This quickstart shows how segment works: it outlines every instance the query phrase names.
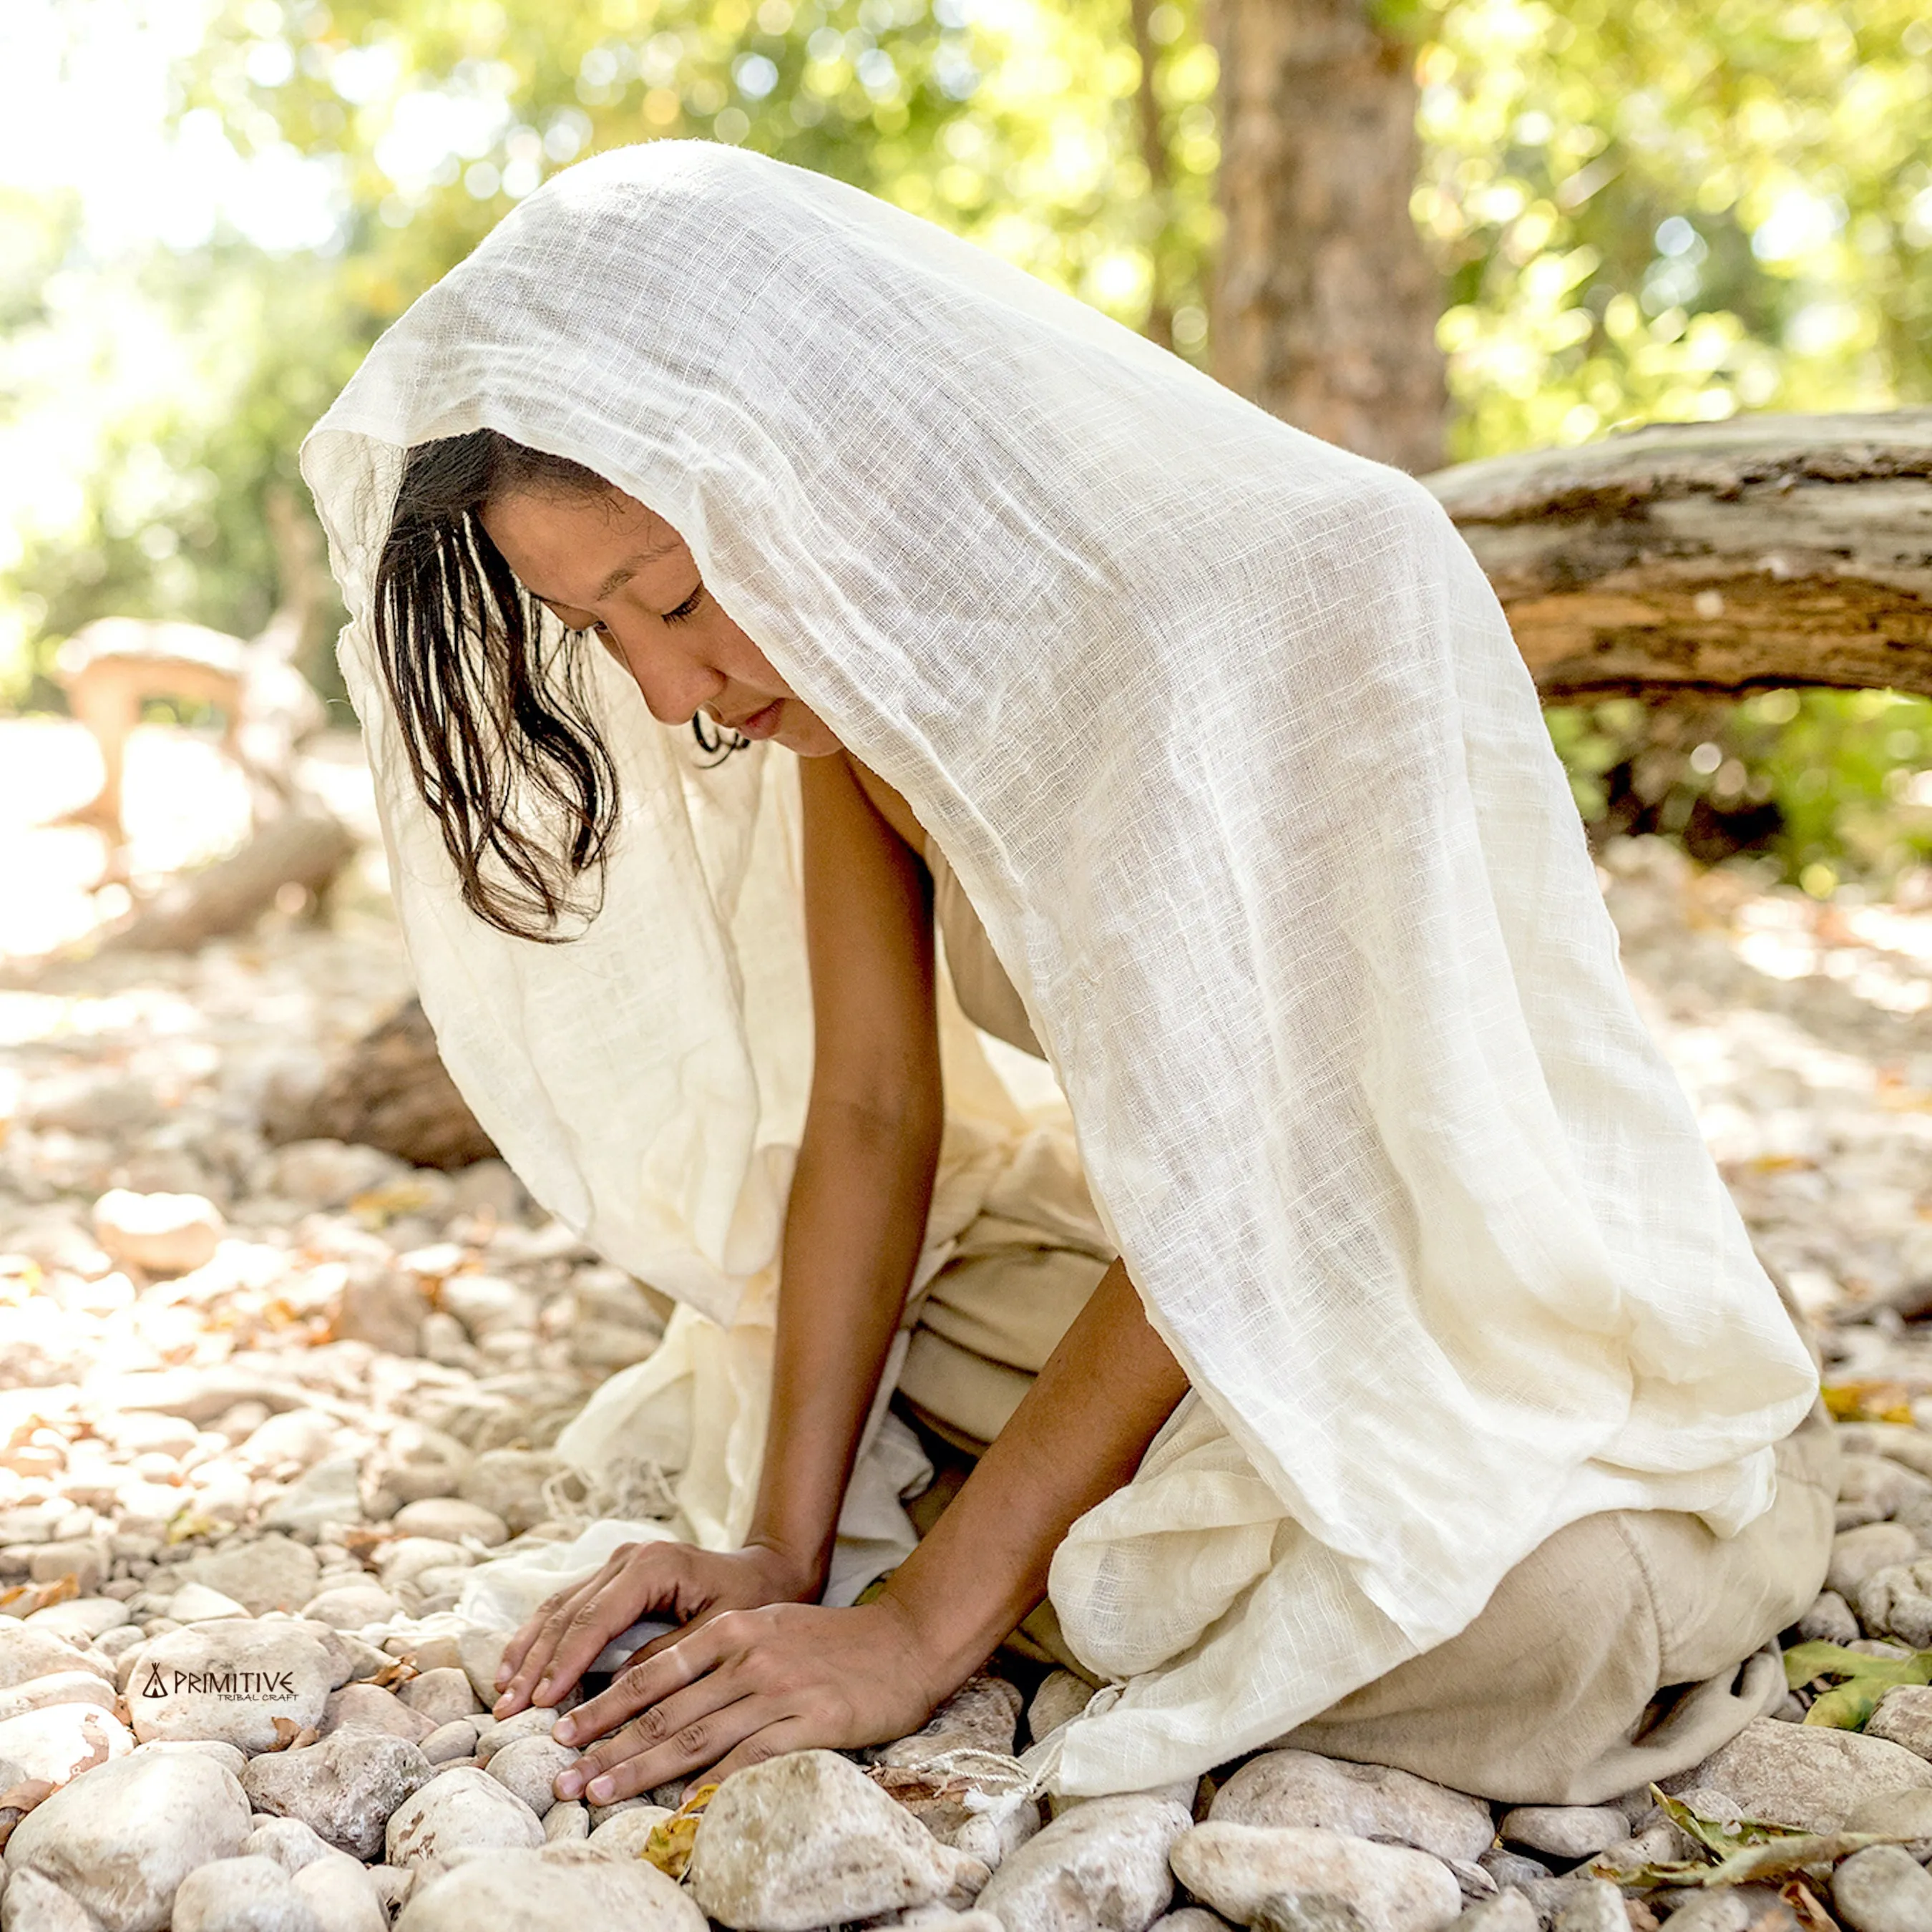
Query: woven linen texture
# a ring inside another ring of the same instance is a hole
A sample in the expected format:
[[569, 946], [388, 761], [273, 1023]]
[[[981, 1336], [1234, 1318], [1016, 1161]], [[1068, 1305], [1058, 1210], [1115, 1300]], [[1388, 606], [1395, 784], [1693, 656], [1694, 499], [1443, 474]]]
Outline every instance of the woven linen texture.
[[[764, 748], [707, 772], [612, 668], [593, 670], [626, 802], [601, 914], [574, 944], [548, 948], [502, 937], [470, 916], [406, 774], [370, 665], [368, 590], [406, 446], [484, 425], [588, 465], [661, 513], [689, 542], [710, 589], [853, 752], [904, 793], [978, 908], [1066, 1095], [1098, 1210], [1196, 1391], [1136, 1483], [1076, 1532], [1055, 1574], [1062, 1621], [1136, 1682], [1066, 1747], [1064, 1776], [1089, 1790], [1146, 1782], [1276, 1732], [1470, 1621], [1507, 1569], [1562, 1524], [1610, 1507], [1678, 1508], [1732, 1531], [1768, 1504], [1773, 1444], [1798, 1421], [1816, 1383], [1673, 1080], [1632, 1008], [1575, 812], [1506, 623], [1478, 566], [1424, 488], [1283, 425], [1130, 332], [927, 224], [838, 184], [716, 145], [659, 142], [583, 164], [534, 194], [388, 332], [305, 446], [350, 616], [343, 662], [368, 739], [407, 942], [452, 1073], [536, 1196], [616, 1261], [720, 1319], [776, 1256], [810, 1060], [790, 754]], [[1194, 1534], [1239, 1539], [1180, 1612]], [[1240, 1520], [1267, 1496], [1280, 1511], [1264, 1551]]]

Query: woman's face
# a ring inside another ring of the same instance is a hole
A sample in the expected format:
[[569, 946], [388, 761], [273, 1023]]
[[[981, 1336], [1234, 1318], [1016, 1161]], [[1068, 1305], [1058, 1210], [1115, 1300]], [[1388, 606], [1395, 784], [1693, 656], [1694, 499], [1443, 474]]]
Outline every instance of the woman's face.
[[802, 756], [824, 756], [842, 748], [829, 728], [792, 693], [769, 661], [705, 589], [686, 543], [662, 518], [636, 500], [614, 489], [599, 494], [516, 491], [492, 501], [481, 514], [484, 529], [523, 585], [571, 628], [592, 631], [635, 682], [653, 716], [667, 724], [685, 724], [698, 712], [754, 740], [774, 740]]

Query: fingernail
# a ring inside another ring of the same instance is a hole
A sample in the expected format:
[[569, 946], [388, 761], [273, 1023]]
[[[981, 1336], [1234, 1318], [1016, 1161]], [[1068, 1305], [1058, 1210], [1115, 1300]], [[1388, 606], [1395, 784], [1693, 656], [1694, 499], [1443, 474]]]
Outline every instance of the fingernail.
[[508, 1684], [512, 1674], [507, 1666], [503, 1666], [496, 1673], [494, 1681], [496, 1687], [500, 1690]]
[[588, 1786], [587, 1794], [591, 1799], [600, 1804], [611, 1801], [616, 1796], [614, 1780], [608, 1777], [598, 1777]]
[[569, 1799], [575, 1798], [583, 1786], [582, 1773], [572, 1768], [559, 1774], [554, 1787], [562, 1798]]
[[574, 1744], [576, 1729], [572, 1719], [566, 1718], [560, 1720], [553, 1728], [551, 1736], [556, 1742], [566, 1744]]

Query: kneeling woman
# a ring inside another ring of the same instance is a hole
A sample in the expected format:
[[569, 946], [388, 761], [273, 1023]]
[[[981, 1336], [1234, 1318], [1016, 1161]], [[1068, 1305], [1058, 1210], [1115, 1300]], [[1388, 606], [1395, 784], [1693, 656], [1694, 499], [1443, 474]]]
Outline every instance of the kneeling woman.
[[[1812, 1366], [1629, 1000], [1575, 814], [1504, 620], [1474, 560], [1419, 486], [1288, 429], [1074, 302], [856, 191], [730, 149], [664, 142], [576, 167], [526, 202], [380, 342], [304, 452], [352, 615], [344, 664], [368, 736], [406, 934], [446, 1058], [479, 1116], [541, 1200], [614, 1260], [721, 1322], [776, 1292], [772, 1372], [733, 1453], [763, 1468], [740, 1547], [628, 1549], [545, 1605], [510, 1644], [500, 1712], [560, 1700], [611, 1637], [653, 1613], [683, 1625], [567, 1720], [586, 1757], [559, 1785], [598, 1802], [802, 1747], [863, 1745], [910, 1730], [1047, 1594], [1071, 1659], [1114, 1686], [1055, 1742], [1050, 1775], [1067, 1792], [1144, 1788], [1281, 1738], [1514, 1801], [1593, 1801], [1696, 1762], [1774, 1699], [1782, 1676], [1759, 1651], [1809, 1601], [1824, 1570], [1832, 1487]], [[923, 1543], [862, 1606], [822, 1604], [840, 1512], [894, 1378], [942, 1432], [997, 1439]], [[970, 1016], [1048, 1060], [1070, 1107], [1093, 1213], [1034, 1143], [947, 1136], [935, 1010], [934, 906]]]

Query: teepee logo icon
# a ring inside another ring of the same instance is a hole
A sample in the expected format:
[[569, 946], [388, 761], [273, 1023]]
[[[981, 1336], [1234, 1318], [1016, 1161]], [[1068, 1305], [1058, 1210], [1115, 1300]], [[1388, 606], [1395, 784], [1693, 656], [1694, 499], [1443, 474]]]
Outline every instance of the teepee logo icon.
[[169, 1692], [158, 1666], [150, 1664], [148, 1677], [139, 1694], [144, 1698], [158, 1698], [167, 1696]]

